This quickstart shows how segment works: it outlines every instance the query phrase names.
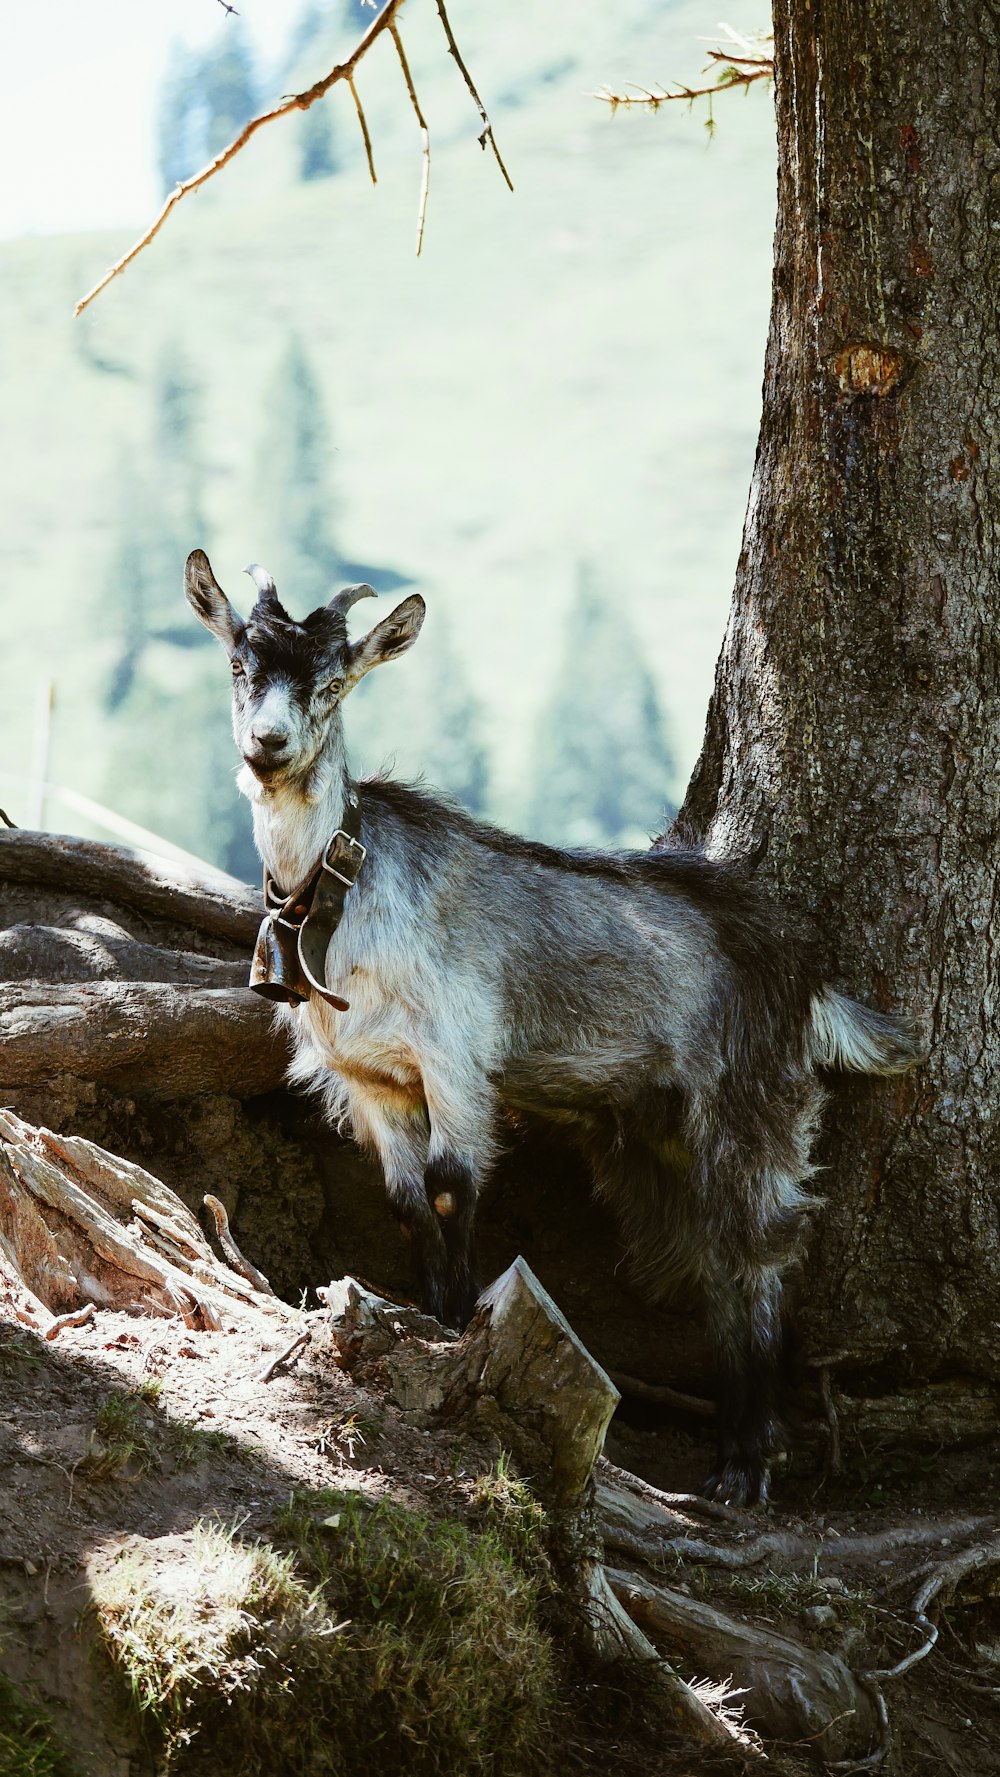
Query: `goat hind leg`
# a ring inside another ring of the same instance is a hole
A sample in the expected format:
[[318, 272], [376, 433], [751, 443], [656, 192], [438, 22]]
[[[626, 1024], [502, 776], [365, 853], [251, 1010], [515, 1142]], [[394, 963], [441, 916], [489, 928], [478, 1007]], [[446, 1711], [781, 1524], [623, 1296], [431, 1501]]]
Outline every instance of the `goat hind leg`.
[[718, 1446], [717, 1467], [704, 1486], [706, 1496], [734, 1505], [751, 1505], [767, 1499], [770, 1461], [778, 1444], [781, 1347], [781, 1280], [775, 1266], [746, 1264], [735, 1273], [716, 1263], [708, 1263], [703, 1276], [710, 1324], [718, 1356], [717, 1404]]

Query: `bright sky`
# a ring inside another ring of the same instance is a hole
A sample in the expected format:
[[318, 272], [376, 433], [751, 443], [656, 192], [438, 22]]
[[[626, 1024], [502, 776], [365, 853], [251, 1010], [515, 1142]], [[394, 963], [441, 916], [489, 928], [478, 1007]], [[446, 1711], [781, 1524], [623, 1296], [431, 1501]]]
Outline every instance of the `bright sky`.
[[155, 168], [156, 95], [172, 42], [178, 39], [193, 46], [211, 40], [223, 27], [248, 29], [264, 56], [276, 56], [299, 9], [296, 0], [239, 0], [239, 19], [228, 19], [216, 0], [33, 0], [4, 8], [0, 62], [0, 237], [140, 222], [148, 217], [161, 196]]

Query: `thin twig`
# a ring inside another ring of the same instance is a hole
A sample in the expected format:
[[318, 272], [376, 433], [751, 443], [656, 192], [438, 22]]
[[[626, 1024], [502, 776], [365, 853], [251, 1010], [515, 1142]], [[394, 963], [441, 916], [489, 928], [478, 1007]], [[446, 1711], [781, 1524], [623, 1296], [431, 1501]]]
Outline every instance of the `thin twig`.
[[401, 67], [420, 130], [423, 160], [421, 186], [418, 211], [416, 255], [421, 253], [429, 186], [430, 158], [429, 132], [420, 106], [398, 30], [393, 19], [387, 26], [396, 48]]
[[347, 80], [355, 105], [364, 143], [370, 175], [373, 184], [377, 184], [377, 178], [374, 163], [372, 145], [365, 115], [360, 98], [353, 76], [348, 75]]
[[491, 123], [482, 101], [459, 50], [452, 31], [444, 0], [436, 0], [437, 9], [448, 41], [449, 49], [461, 72], [471, 96], [479, 111], [484, 127], [479, 137], [480, 145], [485, 149], [488, 142], [493, 151], [498, 165], [508, 188], [513, 192], [513, 185], [495, 140]]
[[722, 71], [711, 85], [695, 89], [679, 84], [675, 91], [660, 87], [656, 90], [636, 85], [635, 95], [615, 91], [606, 86], [592, 95], [610, 105], [613, 111], [620, 107], [644, 106], [655, 110], [665, 103], [680, 101], [690, 103], [699, 98], [711, 97], [737, 86], [746, 88], [761, 79], [772, 80], [774, 73], [774, 58], [762, 55], [742, 57], [731, 55], [723, 50], [713, 49], [708, 52], [710, 63], [721, 65]]
[[13, 830], [18, 830], [15, 823], [11, 820], [4, 810], [0, 807], [0, 818], [8, 829]]
[[44, 1331], [43, 1337], [47, 1341], [53, 1341], [64, 1328], [79, 1326], [89, 1321], [96, 1311], [96, 1304], [92, 1301], [88, 1301], [83, 1307], [54, 1318], [51, 1323]]
[[307, 1328], [298, 1333], [289, 1343], [258, 1375], [256, 1380], [261, 1383], [266, 1383], [270, 1381], [280, 1367], [290, 1360], [312, 1337], [311, 1329]]
[[77, 317], [115, 276], [119, 275], [154, 238], [171, 212], [184, 196], [201, 186], [228, 164], [261, 127], [298, 109], [305, 110], [322, 97], [339, 81], [348, 81], [375, 40], [385, 30], [393, 31], [394, 19], [405, 0], [386, 0], [385, 6], [372, 22], [347, 60], [335, 66], [325, 77], [303, 92], [290, 96], [279, 105], [251, 119], [228, 146], [199, 172], [177, 186], [167, 199], [149, 229], [103, 276], [100, 280], [76, 305], [74, 313]]

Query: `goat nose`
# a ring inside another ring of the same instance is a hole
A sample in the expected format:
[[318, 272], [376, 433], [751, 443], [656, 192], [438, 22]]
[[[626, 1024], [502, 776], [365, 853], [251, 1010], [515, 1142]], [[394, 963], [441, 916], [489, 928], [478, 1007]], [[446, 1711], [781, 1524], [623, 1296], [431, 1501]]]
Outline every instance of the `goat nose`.
[[264, 752], [277, 752], [283, 748], [287, 740], [287, 731], [276, 728], [254, 728], [252, 732], [253, 742]]

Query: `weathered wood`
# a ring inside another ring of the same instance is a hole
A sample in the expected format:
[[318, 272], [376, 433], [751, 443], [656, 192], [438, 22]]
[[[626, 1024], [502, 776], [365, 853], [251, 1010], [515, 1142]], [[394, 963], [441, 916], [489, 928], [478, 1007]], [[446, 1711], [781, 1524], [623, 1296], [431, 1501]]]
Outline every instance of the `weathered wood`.
[[426, 1426], [463, 1419], [495, 1434], [532, 1477], [532, 1485], [564, 1521], [577, 1527], [561, 1541], [576, 1552], [562, 1576], [593, 1655], [600, 1663], [641, 1660], [683, 1731], [705, 1745], [733, 1745], [734, 1731], [679, 1676], [631, 1620], [607, 1585], [600, 1562], [594, 1558], [588, 1511], [591, 1477], [619, 1394], [520, 1256], [481, 1297], [468, 1330], [458, 1339], [421, 1312], [384, 1301], [347, 1277], [318, 1292], [330, 1311], [330, 1334], [345, 1366], [371, 1386], [382, 1387], [407, 1416]]
[[175, 1194], [145, 1170], [79, 1137], [63, 1137], [26, 1123], [8, 1110], [0, 1110], [0, 1252], [14, 1276], [53, 1314], [65, 1313], [91, 1301], [102, 1307], [135, 1308], [157, 1315], [195, 1309], [204, 1325], [263, 1316], [294, 1320], [296, 1312], [273, 1296], [263, 1295], [215, 1257], [195, 1218]]
[[457, 1342], [429, 1318], [382, 1301], [349, 1278], [323, 1292], [331, 1311], [331, 1334], [348, 1367], [366, 1371], [376, 1364], [378, 1377], [401, 1409], [422, 1420], [471, 1414], [483, 1418], [492, 1403], [514, 1430], [514, 1442], [528, 1445], [533, 1457], [544, 1451], [542, 1490], [561, 1506], [579, 1502], [586, 1490], [618, 1397], [618, 1393], [520, 1256], [480, 1298], [472, 1322]]
[[62, 983], [95, 980], [125, 980], [223, 987], [246, 986], [249, 961], [225, 961], [186, 950], [179, 950], [137, 940], [115, 921], [81, 914], [80, 922], [72, 926], [17, 923], [0, 932], [0, 981], [8, 983]]
[[272, 1025], [272, 1008], [244, 988], [214, 988], [156, 983], [91, 982], [74, 985], [30, 986], [16, 984], [0, 987], [0, 1090], [37, 1085], [65, 1073], [143, 1096], [173, 1098], [202, 1093], [229, 1092], [244, 1099], [280, 1086], [289, 1060], [285, 1036]]
[[876, 1732], [875, 1712], [869, 1695], [839, 1657], [775, 1633], [759, 1624], [745, 1625], [703, 1601], [620, 1570], [607, 1569], [607, 1584], [631, 1617], [656, 1646], [664, 1646], [710, 1676], [729, 1679], [744, 1693], [745, 1719], [771, 1737], [790, 1742], [807, 1741], [824, 1760], [865, 1756]]
[[123, 904], [196, 930], [252, 946], [264, 910], [260, 893], [207, 865], [200, 872], [146, 853], [93, 841], [52, 834], [0, 829], [0, 881], [52, 887]]

